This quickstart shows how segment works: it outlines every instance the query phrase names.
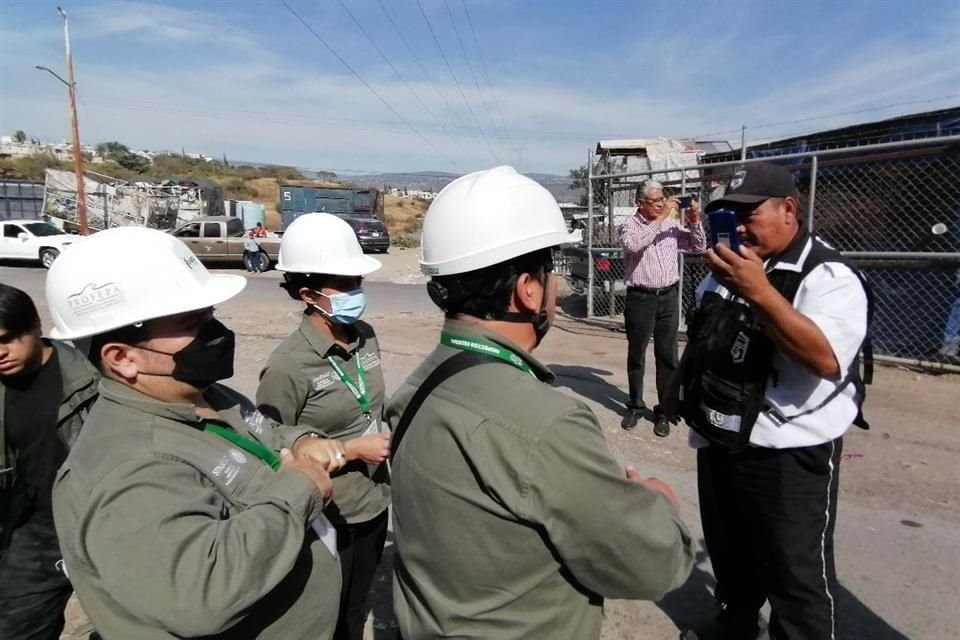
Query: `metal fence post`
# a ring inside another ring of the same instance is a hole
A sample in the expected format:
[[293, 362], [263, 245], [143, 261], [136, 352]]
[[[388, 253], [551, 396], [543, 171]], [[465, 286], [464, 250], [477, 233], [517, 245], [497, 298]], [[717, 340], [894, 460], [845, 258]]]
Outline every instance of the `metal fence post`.
[[594, 314], [594, 282], [595, 276], [594, 271], [593, 248], [594, 226], [594, 202], [593, 169], [592, 149], [588, 149], [588, 153], [587, 168], [588, 172], [587, 195], [588, 216], [587, 217], [587, 264], [588, 275], [587, 282], [587, 317], [592, 318]]
[[[614, 209], [613, 180], [609, 178], [606, 182], [606, 191], [608, 206], [607, 231], [607, 246], [612, 248], [614, 241]], [[609, 303], [608, 314], [611, 318], [616, 315], [616, 282], [614, 276], [607, 279]]]
[[818, 157], [814, 155], [811, 159], [810, 180], [807, 211], [807, 232], [813, 234], [814, 224], [815, 205], [818, 165]]

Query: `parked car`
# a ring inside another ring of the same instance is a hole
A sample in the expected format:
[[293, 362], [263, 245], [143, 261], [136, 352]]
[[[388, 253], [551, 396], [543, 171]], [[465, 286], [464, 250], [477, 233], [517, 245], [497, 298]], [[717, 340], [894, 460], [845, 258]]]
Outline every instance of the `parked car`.
[[75, 242], [82, 240], [80, 236], [67, 234], [52, 224], [41, 220], [0, 221], [0, 259], [39, 261], [45, 268], [49, 268], [64, 249]]
[[[250, 257], [244, 246], [244, 240], [248, 232], [239, 218], [223, 216], [197, 217], [169, 232], [185, 243], [203, 263], [232, 264], [242, 263], [251, 271]], [[274, 264], [279, 257], [280, 237], [267, 237], [257, 239], [268, 266]]]
[[390, 243], [389, 233], [385, 225], [381, 221], [371, 217], [361, 216], [345, 216], [340, 216], [350, 224], [354, 231], [360, 244], [364, 251], [373, 251], [384, 253], [388, 251]]
[[[625, 302], [626, 286], [623, 279], [624, 272], [623, 251], [621, 247], [595, 247], [593, 252], [594, 276], [594, 304], [593, 315], [608, 315], [621, 313]], [[562, 254], [569, 260], [569, 280], [576, 291], [585, 292], [589, 284], [589, 254], [585, 245], [563, 247]]]

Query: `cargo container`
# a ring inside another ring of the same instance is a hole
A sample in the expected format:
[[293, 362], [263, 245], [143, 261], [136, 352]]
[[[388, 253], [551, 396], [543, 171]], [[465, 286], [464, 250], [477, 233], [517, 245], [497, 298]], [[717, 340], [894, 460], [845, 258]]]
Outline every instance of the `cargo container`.
[[379, 190], [370, 188], [358, 189], [343, 187], [311, 187], [288, 185], [280, 185], [281, 216], [284, 229], [301, 214], [315, 212], [325, 212], [343, 216], [369, 217], [384, 221], [383, 206], [383, 197]]
[[40, 219], [43, 212], [43, 206], [45, 186], [44, 182], [12, 179], [0, 179], [0, 220], [36, 219]]

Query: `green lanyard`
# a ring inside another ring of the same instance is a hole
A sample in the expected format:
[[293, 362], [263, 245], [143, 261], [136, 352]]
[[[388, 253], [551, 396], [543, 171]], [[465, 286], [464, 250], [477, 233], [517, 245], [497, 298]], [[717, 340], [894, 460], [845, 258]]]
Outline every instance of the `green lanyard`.
[[326, 359], [338, 375], [340, 379], [351, 392], [357, 400], [360, 406], [362, 413], [367, 416], [371, 415], [369, 398], [368, 397], [364, 371], [359, 350], [355, 355], [357, 375], [357, 383], [355, 383], [343, 368], [336, 360], [334, 355]]
[[213, 433], [219, 436], [251, 454], [266, 464], [274, 470], [279, 470], [281, 462], [280, 457], [272, 450], [268, 447], [254, 440], [245, 437], [233, 430], [213, 423], [209, 421], [203, 421], [203, 429], [207, 432]]
[[534, 373], [527, 363], [511, 350], [485, 339], [459, 336], [448, 332], [441, 332], [441, 344], [449, 347], [494, 357], [535, 377]]

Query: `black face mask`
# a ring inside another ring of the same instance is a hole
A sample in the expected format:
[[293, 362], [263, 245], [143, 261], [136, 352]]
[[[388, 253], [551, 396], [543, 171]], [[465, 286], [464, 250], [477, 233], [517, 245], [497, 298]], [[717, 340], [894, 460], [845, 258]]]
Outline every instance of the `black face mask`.
[[532, 324], [534, 329], [536, 338], [535, 347], [540, 345], [540, 344], [550, 328], [550, 321], [546, 310], [547, 304], [547, 293], [550, 275], [553, 269], [552, 265], [545, 269], [542, 282], [543, 290], [543, 296], [539, 311], [534, 313], [504, 312], [498, 319], [510, 322], [528, 322]]
[[212, 318], [200, 327], [197, 336], [185, 347], [174, 354], [144, 347], [137, 348], [173, 357], [174, 364], [173, 372], [169, 374], [146, 373], [146, 375], [166, 375], [199, 389], [204, 389], [218, 381], [232, 377], [235, 348], [235, 334], [218, 320]]

